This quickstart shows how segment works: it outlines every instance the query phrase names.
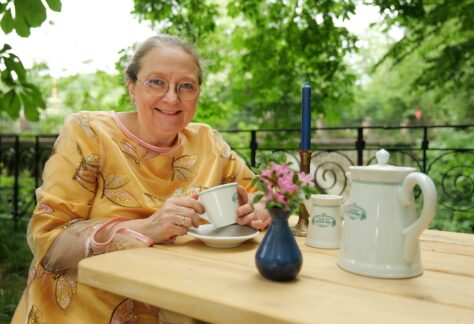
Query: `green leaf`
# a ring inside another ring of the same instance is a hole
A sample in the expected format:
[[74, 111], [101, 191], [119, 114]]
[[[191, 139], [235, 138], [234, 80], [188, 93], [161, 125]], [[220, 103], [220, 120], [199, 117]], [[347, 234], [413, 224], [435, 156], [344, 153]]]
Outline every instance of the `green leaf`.
[[60, 0], [46, 0], [47, 3], [50, 9], [57, 12], [60, 12], [62, 8], [62, 5]]
[[34, 100], [30, 97], [28, 93], [24, 92], [20, 93], [20, 95], [21, 100], [22, 99], [24, 111], [26, 119], [30, 120], [31, 121], [38, 121], [40, 115], [36, 105], [35, 104]]
[[256, 195], [255, 195], [253, 199], [253, 203], [257, 203], [261, 201], [260, 200], [265, 196], [262, 194], [258, 194]]
[[[30, 10], [28, 1], [20, 0], [14, 0], [15, 12], [14, 27], [18, 35], [22, 37], [28, 37], [30, 34], [30, 30], [31, 26], [28, 20], [28, 15]], [[34, 0], [32, 1], [38, 1]]]
[[253, 186], [257, 185], [259, 181], [259, 177], [258, 176], [254, 176], [256, 177], [253, 177], [251, 181], [251, 185]]
[[22, 37], [28, 37], [30, 34], [30, 25], [29, 27], [23, 16], [16, 16], [14, 22], [14, 27], [16, 31], [17, 34]]
[[2, 53], [6, 52], [11, 49], [11, 46], [8, 44], [4, 44], [3, 48], [0, 50], [0, 53]]
[[10, 33], [13, 29], [13, 24], [14, 22], [11, 14], [11, 10], [10, 9], [6, 11], [3, 17], [0, 22], [0, 25], [2, 29], [5, 33], [6, 34]]
[[0, 77], [1, 81], [7, 85], [8, 86], [13, 87], [15, 84], [15, 82], [11, 74], [11, 71], [8, 69], [4, 69], [1, 73]]
[[47, 15], [46, 14], [46, 9], [41, 0], [29, 0], [28, 2], [28, 6], [27, 11], [23, 13], [27, 21], [31, 27], [37, 27], [41, 25], [46, 19]]
[[21, 107], [21, 103], [19, 98], [14, 89], [12, 89], [6, 93], [3, 97], [1, 106], [4, 111], [6, 111], [11, 118], [16, 119], [20, 116], [19, 115]]
[[33, 102], [35, 106], [41, 109], [45, 109], [46, 108], [46, 104], [44, 100], [41, 92], [35, 85], [28, 83], [27, 83], [23, 85], [24, 87], [25, 92], [29, 95]]
[[13, 55], [4, 58], [4, 62], [7, 68], [11, 71], [15, 71], [16, 74], [20, 82], [23, 83], [26, 81], [26, 72], [22, 63], [17, 56]]

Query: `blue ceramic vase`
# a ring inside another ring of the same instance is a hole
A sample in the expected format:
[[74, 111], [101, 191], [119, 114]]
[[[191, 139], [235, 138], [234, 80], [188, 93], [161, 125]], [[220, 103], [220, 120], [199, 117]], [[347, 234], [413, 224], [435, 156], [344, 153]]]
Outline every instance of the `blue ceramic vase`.
[[257, 267], [261, 275], [268, 279], [276, 281], [286, 281], [294, 279], [298, 274], [302, 265], [302, 255], [291, 230], [288, 223], [288, 218], [292, 212], [278, 208], [269, 208], [272, 219], [271, 223], [256, 253], [255, 259]]

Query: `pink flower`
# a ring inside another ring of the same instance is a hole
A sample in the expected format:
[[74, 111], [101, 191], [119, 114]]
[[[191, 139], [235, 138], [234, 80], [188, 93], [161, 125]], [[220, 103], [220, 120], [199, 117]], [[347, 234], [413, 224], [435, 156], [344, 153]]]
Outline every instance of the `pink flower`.
[[278, 179], [277, 183], [280, 188], [280, 191], [284, 193], [288, 192], [290, 193], [294, 193], [298, 188], [298, 186], [297, 185], [293, 183], [291, 174], [290, 176], [287, 176], [278, 178]]
[[309, 185], [314, 185], [311, 174], [307, 174], [303, 172], [300, 172], [298, 175], [299, 182], [300, 180], [303, 185], [304, 185], [311, 184]]
[[269, 169], [265, 170], [259, 175], [262, 177], [266, 177], [271, 178], [272, 174], [272, 170], [267, 170]]
[[314, 184], [311, 175], [302, 172], [300, 173], [296, 172], [289, 168], [288, 164], [279, 165], [272, 163], [269, 169], [263, 170], [258, 177], [258, 184], [263, 194], [259, 196], [262, 201], [266, 203], [267, 207], [276, 207], [294, 210], [303, 202], [303, 198], [308, 199], [311, 192], [314, 188]]
[[280, 176], [288, 173], [289, 169], [287, 165], [286, 164], [282, 165], [277, 165], [273, 164], [272, 166], [272, 170], [274, 170], [276, 172], [277, 176]]
[[279, 192], [275, 193], [275, 197], [277, 201], [285, 205], [287, 205], [287, 203], [285, 197], [282, 193], [277, 193]]

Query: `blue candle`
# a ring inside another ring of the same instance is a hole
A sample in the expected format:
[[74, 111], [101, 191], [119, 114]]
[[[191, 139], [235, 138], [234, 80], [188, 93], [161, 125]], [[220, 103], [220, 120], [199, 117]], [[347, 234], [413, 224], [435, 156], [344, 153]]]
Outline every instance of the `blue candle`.
[[300, 150], [310, 150], [311, 134], [311, 88], [307, 80], [302, 87], [302, 114], [301, 137], [301, 141]]

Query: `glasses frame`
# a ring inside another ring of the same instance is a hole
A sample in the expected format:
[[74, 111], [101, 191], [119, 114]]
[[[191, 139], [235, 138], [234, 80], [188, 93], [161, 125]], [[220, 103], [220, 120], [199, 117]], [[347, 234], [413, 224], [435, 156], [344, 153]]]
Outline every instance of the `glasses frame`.
[[195, 84], [194, 82], [190, 82], [188, 83], [192, 83], [197, 87], [197, 91], [196, 94], [193, 98], [185, 99], [181, 97], [178, 91], [178, 87], [182, 84], [187, 82], [179, 83], [169, 83], [167, 80], [159, 78], [155, 78], [166, 82], [166, 89], [161, 95], [157, 95], [153, 93], [150, 91], [152, 87], [152, 86], [146, 83], [150, 81], [155, 79], [148, 79], [144, 81], [140, 80], [137, 76], [137, 81], [144, 85], [147, 92], [149, 94], [154, 97], [162, 97], [168, 93], [171, 84], [175, 86], [175, 92], [177, 96], [180, 100], [188, 101], [196, 99], [199, 95], [201, 90], [199, 84]]

